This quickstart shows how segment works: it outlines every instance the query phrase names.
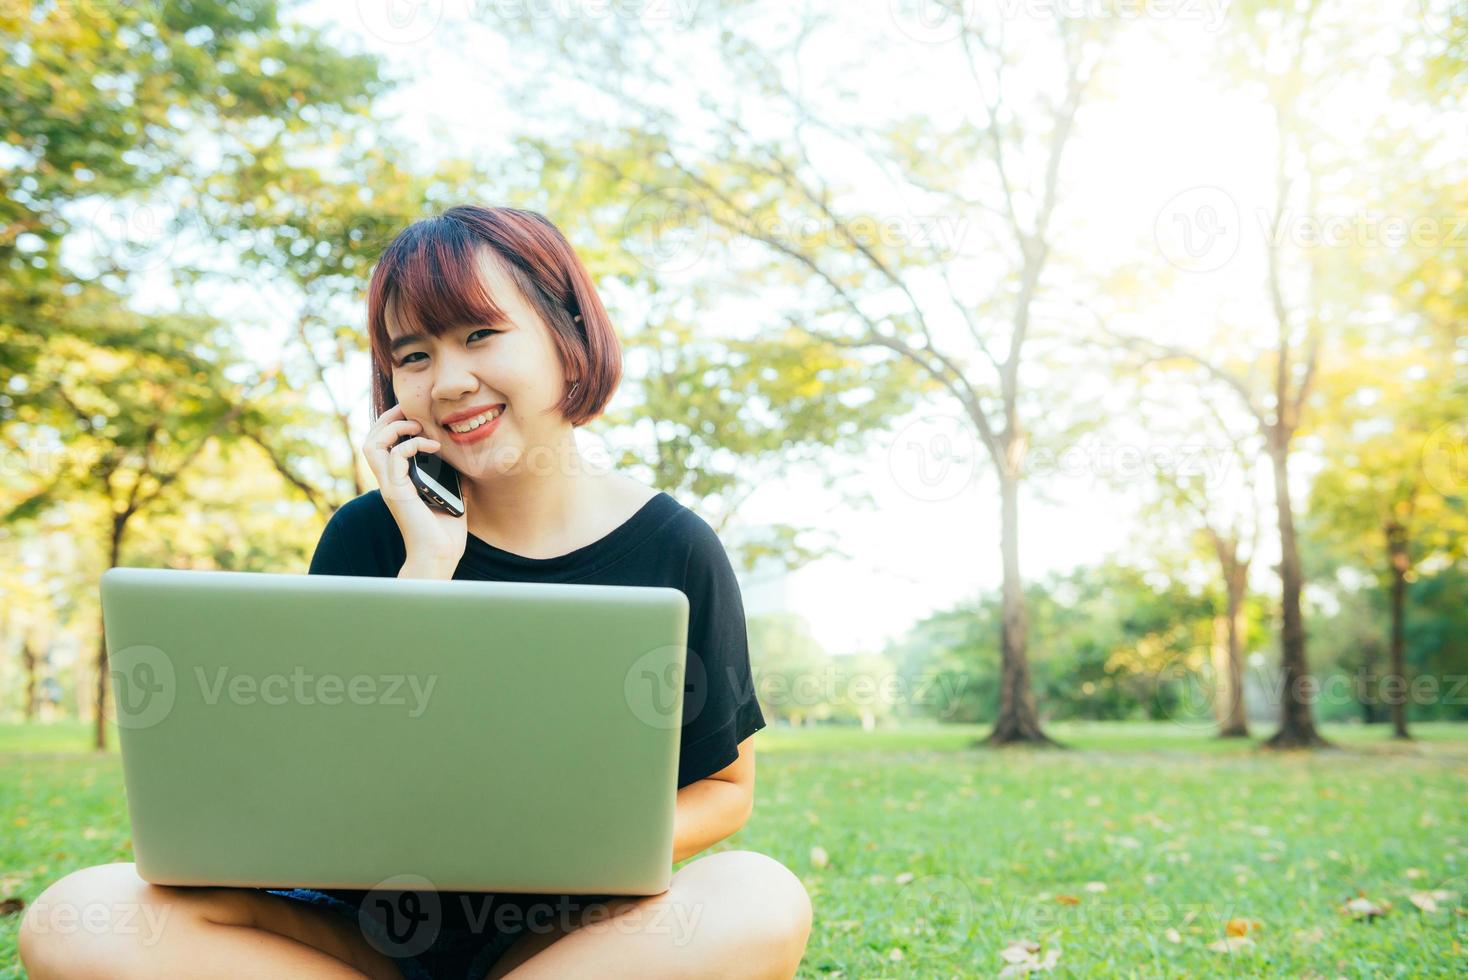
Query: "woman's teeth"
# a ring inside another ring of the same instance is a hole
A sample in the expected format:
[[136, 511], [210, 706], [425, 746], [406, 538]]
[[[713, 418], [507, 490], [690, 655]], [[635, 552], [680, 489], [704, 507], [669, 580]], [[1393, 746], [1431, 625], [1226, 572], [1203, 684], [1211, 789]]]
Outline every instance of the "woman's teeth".
[[497, 408], [460, 423], [456, 423], [448, 426], [451, 431], [458, 433], [467, 433], [496, 418], [501, 414], [503, 408]]

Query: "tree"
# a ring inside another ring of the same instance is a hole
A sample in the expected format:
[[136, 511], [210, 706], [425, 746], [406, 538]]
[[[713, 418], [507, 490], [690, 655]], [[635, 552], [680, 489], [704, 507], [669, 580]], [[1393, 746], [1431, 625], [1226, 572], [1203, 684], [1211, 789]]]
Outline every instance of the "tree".
[[1408, 739], [1408, 692], [1411, 682], [1406, 664], [1407, 594], [1423, 562], [1460, 560], [1468, 534], [1468, 498], [1453, 456], [1462, 452], [1461, 420], [1468, 414], [1468, 386], [1456, 376], [1452, 358], [1426, 332], [1412, 331], [1396, 337], [1370, 336], [1370, 355], [1352, 359], [1355, 370], [1340, 372], [1328, 380], [1329, 407], [1322, 430], [1328, 463], [1312, 487], [1311, 514], [1318, 526], [1317, 534], [1334, 539], [1338, 549], [1365, 564], [1365, 570], [1381, 580], [1389, 597], [1388, 672], [1379, 682], [1380, 697], [1388, 703], [1395, 738]]
[[[92, 494], [107, 511], [108, 564], [117, 564], [130, 522], [154, 506], [175, 506], [167, 491], [210, 442], [248, 423], [268, 432], [265, 402], [247, 406], [240, 399], [265, 393], [229, 375], [237, 366], [209, 317], [137, 313], [128, 307], [142, 279], [154, 269], [183, 266], [190, 247], [210, 252], [210, 227], [196, 219], [211, 184], [205, 171], [233, 172], [286, 145], [298, 151], [365, 106], [382, 86], [374, 57], [337, 53], [318, 30], [283, 24], [274, 0], [249, 0], [228, 4], [8, 3], [0, 13], [0, 117], [10, 141], [0, 171], [0, 362], [9, 384], [0, 401], [0, 427], [19, 445], [59, 440], [62, 479], [26, 488], [26, 497], [8, 513], [12, 522], [39, 516], [55, 504]], [[98, 638], [98, 745], [104, 743], [105, 644]]]
[[799, 725], [829, 716], [828, 691], [821, 679], [830, 675], [831, 661], [811, 634], [808, 622], [796, 613], [774, 613], [750, 618], [748, 625], [751, 664], [763, 708], [771, 718], [782, 718], [791, 725]]
[[1320, 367], [1323, 338], [1341, 333], [1335, 310], [1361, 309], [1370, 287], [1353, 261], [1360, 256], [1340, 248], [1327, 255], [1323, 247], [1290, 249], [1291, 223], [1300, 215], [1317, 216], [1325, 199], [1323, 174], [1344, 175], [1357, 165], [1338, 141], [1332, 141], [1319, 124], [1321, 98], [1339, 74], [1360, 67], [1364, 57], [1347, 46], [1343, 14], [1320, 0], [1248, 0], [1230, 9], [1234, 24], [1223, 59], [1234, 73], [1259, 85], [1273, 121], [1273, 196], [1263, 215], [1264, 290], [1270, 315], [1271, 349], [1242, 349], [1220, 330], [1221, 354], [1119, 333], [1101, 324], [1112, 340], [1153, 360], [1192, 368], [1202, 389], [1213, 385], [1231, 393], [1255, 421], [1272, 472], [1280, 549], [1281, 611], [1281, 716], [1279, 730], [1264, 744], [1273, 748], [1328, 746], [1316, 730], [1311, 705], [1314, 689], [1307, 656], [1307, 640], [1301, 601], [1304, 584], [1290, 475], [1291, 456]]
[[[105, 569], [118, 566], [131, 520], [155, 506], [169, 503], [168, 490], [214, 438], [228, 438], [248, 402], [274, 375], [242, 387], [229, 379], [230, 360], [217, 349], [202, 355], [199, 325], [186, 319], [139, 318], [131, 329], [108, 338], [108, 345], [88, 345], [79, 338], [58, 338], [49, 344], [36, 365], [39, 373], [54, 380], [45, 390], [21, 402], [17, 416], [32, 428], [49, 427], [55, 414], [66, 412], [74, 429], [55, 474], [0, 519], [9, 526], [41, 515], [57, 504], [91, 497], [105, 505]], [[99, 625], [97, 652], [95, 746], [100, 749], [106, 746], [107, 647]]]
[[[236, 164], [244, 135], [278, 141], [283, 131], [314, 132], [338, 115], [359, 110], [380, 86], [374, 58], [336, 53], [316, 30], [282, 27], [274, 0], [251, 0], [232, 4], [128, 3], [6, 4], [0, 14], [0, 120], [10, 141], [0, 174], [0, 262], [0, 365], [17, 376], [28, 375], [48, 335], [86, 331], [91, 324], [72, 309], [97, 306], [78, 297], [83, 291], [100, 290], [128, 295], [135, 275], [164, 262], [202, 230], [191, 225], [178, 177], [190, 175], [207, 140]], [[61, 244], [70, 238], [85, 267], [72, 269], [61, 261]]]
[[[1257, 553], [1260, 525], [1253, 471], [1258, 452], [1247, 432], [1240, 432], [1212, 401], [1204, 401], [1201, 417], [1181, 420], [1203, 443], [1202, 452], [1209, 453], [1220, 443], [1226, 467], [1219, 467], [1217, 473], [1234, 470], [1234, 480], [1212, 480], [1213, 467], [1166, 466], [1155, 469], [1160, 494], [1149, 509], [1164, 526], [1196, 527], [1217, 566], [1224, 606], [1214, 617], [1212, 696], [1221, 738], [1249, 737], [1244, 700], [1243, 644], [1246, 627], [1244, 607], [1250, 566]], [[1175, 391], [1170, 401], [1154, 396], [1149, 414], [1160, 422], [1178, 413]]]
[[[1021, 25], [984, 20], [949, 7], [941, 43], [913, 45], [921, 63], [942, 57], [973, 80], [965, 118], [940, 124], [928, 107], [883, 121], [843, 125], [832, 105], [813, 102], [800, 49], [826, 24], [820, 16], [804, 17], [784, 39], [763, 30], [757, 42], [719, 11], [703, 23], [679, 26], [686, 43], [707, 43], [720, 70], [761, 95], [767, 114], [789, 123], [783, 133], [757, 129], [734, 107], [712, 97], [698, 98], [709, 140], [680, 142], [669, 105], [657, 99], [687, 86], [649, 65], [628, 92], [625, 52], [659, 44], [646, 25], [609, 17], [605, 24], [506, 18], [505, 26], [565, 57], [576, 78], [618, 94], [618, 106], [635, 120], [596, 144], [590, 136], [542, 140], [542, 145], [571, 145], [588, 161], [600, 163], [636, 204], [628, 221], [649, 226], [665, 241], [676, 228], [693, 244], [678, 256], [680, 266], [699, 265], [762, 282], [772, 303], [788, 296], [782, 325], [803, 332], [817, 345], [879, 352], [915, 366], [930, 391], [941, 392], [993, 465], [999, 485], [1004, 612], [999, 628], [1002, 671], [997, 718], [988, 743], [1051, 743], [1039, 724], [1028, 654], [1028, 629], [1020, 564], [1020, 496], [1033, 421], [1057, 400], [1060, 387], [1026, 384], [1020, 371], [1034, 354], [1033, 328], [1049, 285], [1055, 214], [1063, 198], [1062, 167], [1083, 100], [1105, 52], [1103, 22], [1061, 14]], [[977, 220], [994, 249], [963, 254], [957, 243], [929, 240], [914, 232], [918, 217], [906, 214], [906, 234], [882, 235], [887, 219], [864, 206], [852, 188], [831, 184], [813, 161], [818, 152], [856, 159], [904, 193]], [[755, 272], [731, 260], [752, 245], [758, 253]], [[745, 5], [738, 16], [745, 23], [757, 5]], [[1026, 71], [1014, 71], [1022, 43]], [[958, 329], [941, 331], [952, 316]]]

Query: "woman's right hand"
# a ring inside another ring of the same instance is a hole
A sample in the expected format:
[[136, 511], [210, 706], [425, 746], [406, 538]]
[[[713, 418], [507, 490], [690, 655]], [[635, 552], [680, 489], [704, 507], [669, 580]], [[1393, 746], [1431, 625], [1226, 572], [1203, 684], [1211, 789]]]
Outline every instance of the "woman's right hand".
[[450, 576], [465, 552], [467, 537], [467, 499], [465, 517], [456, 517], [430, 506], [421, 496], [408, 475], [408, 457], [419, 452], [436, 452], [442, 447], [438, 441], [418, 434], [424, 429], [421, 423], [407, 417], [399, 403], [384, 412], [371, 427], [362, 446], [362, 452], [379, 484], [381, 496], [396, 520], [405, 544], [407, 565], [446, 570]]

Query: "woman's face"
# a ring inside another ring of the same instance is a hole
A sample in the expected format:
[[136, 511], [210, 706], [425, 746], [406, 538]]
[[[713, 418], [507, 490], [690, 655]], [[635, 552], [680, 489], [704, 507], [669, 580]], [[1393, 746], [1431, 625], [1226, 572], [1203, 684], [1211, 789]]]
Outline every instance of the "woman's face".
[[[437, 454], [467, 478], [486, 477], [512, 468], [535, 446], [557, 446], [569, 424], [559, 412], [547, 411], [558, 404], [568, 386], [549, 329], [485, 249], [477, 253], [477, 266], [486, 289], [509, 319], [505, 322], [461, 325], [438, 336], [406, 337], [401, 326], [388, 317], [393, 388], [406, 416], [423, 424], [422, 434], [441, 443]], [[451, 431], [445, 419], [502, 404], [500, 417], [467, 438]]]

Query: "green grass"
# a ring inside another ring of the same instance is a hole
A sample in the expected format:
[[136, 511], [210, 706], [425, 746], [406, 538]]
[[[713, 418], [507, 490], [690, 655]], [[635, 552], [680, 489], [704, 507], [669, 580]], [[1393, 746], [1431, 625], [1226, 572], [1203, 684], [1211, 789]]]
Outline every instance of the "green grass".
[[[757, 738], [760, 762], [756, 813], [742, 832], [720, 845], [768, 852], [798, 873], [811, 893], [817, 916], [801, 975], [816, 978], [995, 976], [1004, 964], [1000, 952], [1010, 940], [1027, 939], [1059, 952], [1057, 976], [1451, 976], [1468, 972], [1468, 726], [1420, 725], [1416, 742], [1398, 746], [1382, 728], [1328, 727], [1339, 752], [1275, 754], [1170, 724], [1076, 724], [1051, 727], [1071, 751], [975, 749], [969, 746], [984, 730], [967, 726], [866, 733], [854, 729], [768, 730]], [[50, 880], [76, 867], [130, 857], [118, 758], [86, 752], [85, 726], [32, 728], [0, 727], [0, 896], [32, 900]], [[1207, 949], [1224, 936], [1228, 920], [1253, 920], [1252, 946], [1231, 955]], [[16, 976], [13, 915], [0, 920], [0, 976]], [[1340, 910], [1344, 901], [1362, 895], [1390, 908], [1379, 918], [1359, 922]], [[1439, 888], [1455, 893], [1431, 913], [1415, 908], [1408, 896]], [[816, 846], [829, 856], [824, 868], [812, 864]]]

